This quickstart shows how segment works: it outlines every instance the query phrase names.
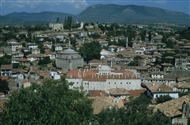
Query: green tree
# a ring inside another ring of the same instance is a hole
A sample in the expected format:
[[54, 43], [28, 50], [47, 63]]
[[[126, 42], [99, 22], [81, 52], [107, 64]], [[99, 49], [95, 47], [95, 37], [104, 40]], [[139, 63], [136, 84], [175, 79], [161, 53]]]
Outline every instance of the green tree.
[[168, 95], [162, 95], [156, 98], [156, 102], [159, 103], [165, 102], [173, 99], [172, 98], [172, 97]]
[[146, 34], [146, 30], [144, 30], [140, 33], [141, 39], [141, 40], [145, 40]]
[[0, 65], [5, 64], [11, 64], [11, 56], [6, 54], [2, 57], [0, 57], [0, 61], [1, 59], [0, 64]]
[[134, 57], [133, 61], [132, 61], [127, 65], [130, 66], [139, 66], [138, 57]]
[[125, 107], [121, 108], [114, 107], [110, 108], [108, 108], [99, 113], [96, 117], [93, 118], [92, 123], [94, 123], [96, 125], [171, 125], [171, 123], [170, 118], [169, 118], [165, 116], [160, 112], [152, 112], [154, 111], [150, 108], [148, 108], [148, 105], [152, 103], [151, 102], [150, 99], [145, 96], [145, 94], [142, 94], [142, 95], [138, 97], [131, 100]]
[[96, 39], [100, 38], [100, 35], [98, 33], [95, 33], [88, 36], [94, 38], [92, 39]]
[[64, 24], [64, 29], [72, 30], [71, 29], [71, 25], [72, 27], [73, 20], [71, 16], [68, 16], [67, 19], [65, 17]]
[[84, 42], [83, 47], [82, 46], [79, 50], [79, 52], [84, 59], [87, 63], [91, 60], [94, 59], [100, 59], [101, 46], [99, 42], [95, 41], [89, 43], [85, 43]]
[[38, 63], [38, 65], [44, 65], [50, 63], [51, 61], [49, 56], [46, 56], [48, 57], [44, 57], [42, 60], [41, 57]]
[[92, 101], [85, 96], [84, 92], [79, 92], [79, 90], [73, 90], [69, 89], [69, 85], [72, 83], [68, 83], [63, 77], [61, 80], [47, 81], [42, 85], [36, 84], [32, 84], [32, 86], [24, 89], [22, 89], [19, 91], [14, 91], [5, 105], [5, 109], [4, 111], [0, 113], [1, 124], [6, 125], [53, 125], [51, 124], [60, 125], [73, 125], [88, 124], [89, 120], [92, 116], [92, 106], [91, 108]]
[[152, 36], [151, 31], [149, 31], [148, 37], [149, 43], [152, 39]]
[[7, 94], [10, 89], [9, 90], [8, 82], [5, 80], [1, 80], [0, 78], [0, 92], [2, 92], [6, 94]]
[[189, 92], [187, 91], [185, 92], [179, 92], [179, 97], [181, 97], [189, 94]]

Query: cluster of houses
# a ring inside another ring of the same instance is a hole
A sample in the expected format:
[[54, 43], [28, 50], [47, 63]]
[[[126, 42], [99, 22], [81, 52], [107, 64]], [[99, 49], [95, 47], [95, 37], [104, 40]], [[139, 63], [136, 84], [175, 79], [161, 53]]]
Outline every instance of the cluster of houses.
[[[142, 40], [138, 32], [133, 40], [129, 41], [127, 37], [122, 36], [110, 37], [110, 41], [120, 42], [118, 40], [125, 40], [126, 44], [125, 46], [108, 45], [108, 41], [106, 35], [106, 33], [97, 28], [91, 27], [86, 32], [82, 29], [78, 29], [70, 31], [64, 31], [61, 24], [49, 23], [53, 31], [35, 32], [31, 35], [43, 44], [44, 53], [42, 54], [38, 44], [34, 42], [20, 41], [11, 38], [8, 40], [2, 42], [6, 42], [11, 51], [6, 53], [2, 47], [0, 51], [0, 57], [2, 57], [6, 54], [11, 55], [11, 64], [2, 64], [0, 68], [0, 78], [8, 81], [11, 91], [18, 90], [23, 87], [27, 87], [34, 83], [42, 84], [47, 79], [59, 80], [64, 74], [68, 82], [74, 83], [68, 87], [71, 89], [78, 89], [82, 88], [91, 98], [95, 99], [94, 106], [98, 105], [100, 103], [105, 103], [105, 105], [118, 105], [119, 107], [123, 106], [129, 98], [138, 96], [146, 91], [146, 93], [151, 99], [155, 99], [161, 95], [168, 95], [177, 100], [180, 92], [189, 92], [190, 86], [190, 77], [189, 79], [190, 71], [190, 57], [186, 54], [177, 54], [174, 56], [165, 57], [170, 60], [169, 63], [165, 63], [155, 64], [156, 60], [161, 60], [163, 53], [175, 53], [175, 50], [171, 48], [166, 48], [166, 44], [162, 42], [163, 36], [155, 32], [151, 39]], [[101, 53], [101, 58], [90, 60], [88, 64], [86, 64], [81, 56], [77, 51], [85, 42], [93, 42], [92, 38], [87, 36], [95, 33], [99, 34], [100, 38], [95, 40], [100, 43], [102, 47], [107, 47], [108, 49], [102, 49]], [[167, 39], [170, 40], [176, 45], [176, 49], [183, 50], [188, 50], [190, 45], [188, 43], [190, 40], [185, 39], [177, 40], [178, 34], [175, 34], [175, 36], [171, 36]], [[44, 67], [38, 66], [38, 61], [48, 56], [56, 65], [56, 69], [51, 63]], [[75, 38], [77, 42], [76, 47], [76, 51], [72, 49], [72, 45], [65, 40], [70, 37]], [[47, 38], [59, 39], [59, 43], [54, 43], [51, 41], [46, 41]], [[181, 113], [171, 117], [188, 118]], [[136, 59], [138, 66], [127, 66]], [[18, 64], [23, 67], [17, 68], [13, 67], [14, 64]], [[94, 112], [96, 113], [101, 112], [101, 107]], [[173, 119], [173, 124], [180, 120]], [[128, 46], [130, 41], [133, 46]], [[27, 31], [25, 33], [26, 37], [28, 37]], [[20, 37], [18, 33], [16, 37]]]

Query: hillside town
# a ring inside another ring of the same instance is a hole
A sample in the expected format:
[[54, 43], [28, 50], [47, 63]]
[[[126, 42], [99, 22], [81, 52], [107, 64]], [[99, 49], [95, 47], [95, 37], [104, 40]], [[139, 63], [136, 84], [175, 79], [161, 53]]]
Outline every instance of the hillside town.
[[[160, 111], [167, 117], [171, 119], [172, 124], [180, 124], [187, 125], [189, 114], [190, 94], [189, 96], [190, 86], [190, 27], [171, 24], [156, 24], [152, 25], [136, 24], [125, 25], [115, 24], [82, 23], [77, 23], [67, 27], [61, 23], [50, 22], [48, 25], [12, 26], [0, 26], [0, 78], [3, 85], [6, 80], [8, 87], [1, 85], [0, 102], [4, 104], [13, 91], [21, 91], [21, 89], [30, 87], [33, 83], [42, 84], [50, 79], [55, 81], [64, 78], [71, 84], [68, 89], [77, 89], [84, 92], [89, 98], [94, 100], [92, 104], [94, 114], [98, 114], [104, 109], [111, 106], [123, 107], [133, 99], [140, 96], [141, 94], [145, 94], [147, 98], [150, 98], [152, 103], [149, 107]], [[156, 99], [167, 95], [173, 99], [158, 103]]]

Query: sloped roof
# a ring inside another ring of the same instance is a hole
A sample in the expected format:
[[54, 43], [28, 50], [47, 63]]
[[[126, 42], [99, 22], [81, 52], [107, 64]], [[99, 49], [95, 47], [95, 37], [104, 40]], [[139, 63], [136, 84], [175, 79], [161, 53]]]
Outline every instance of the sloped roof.
[[111, 88], [110, 90], [109, 88], [109, 93], [112, 95], [129, 95], [129, 92], [124, 88]]
[[156, 83], [152, 84], [146, 84], [146, 87], [152, 92], [177, 92], [172, 90], [174, 89], [172, 88], [176, 88], [172, 85], [167, 85], [164, 83], [162, 84], [158, 83], [154, 84]]
[[101, 90], [89, 90], [89, 97], [98, 97], [96, 96], [101, 97], [107, 97], [107, 95], [105, 91]]
[[154, 111], [155, 111], [159, 110], [163, 113], [168, 117], [174, 117], [182, 114], [181, 109], [182, 111], [182, 106], [183, 102], [190, 103], [190, 95], [185, 95], [187, 96], [183, 96], [177, 99], [172, 99], [174, 100], [167, 101], [163, 103], [161, 103], [155, 106]]
[[1, 70], [3, 70], [12, 69], [12, 65], [11, 64], [9, 65], [1, 65]]
[[121, 100], [118, 101], [118, 103], [113, 102], [113, 99], [115, 98], [109, 97], [92, 97], [89, 99], [93, 99], [92, 107], [94, 110], [93, 109], [93, 114], [98, 114], [99, 113], [104, 109], [108, 108], [109, 106], [113, 106], [111, 107], [115, 106], [119, 107], [119, 108], [124, 106], [123, 101]]

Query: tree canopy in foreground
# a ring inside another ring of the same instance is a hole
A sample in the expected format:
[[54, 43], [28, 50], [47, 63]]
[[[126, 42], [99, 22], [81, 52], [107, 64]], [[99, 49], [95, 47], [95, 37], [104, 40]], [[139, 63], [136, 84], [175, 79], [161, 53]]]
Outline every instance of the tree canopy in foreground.
[[143, 94], [141, 96], [134, 99], [129, 102], [126, 106], [122, 108], [112, 107], [111, 109], [109, 108], [105, 110], [104, 110], [96, 116], [95, 117], [92, 122], [96, 125], [171, 125], [171, 119], [165, 116], [160, 112], [159, 111], [155, 112], [150, 108], [147, 106], [151, 103], [149, 99]]
[[92, 101], [85, 96], [83, 92], [79, 92], [78, 90], [72, 90], [68, 88], [69, 84], [66, 80], [62, 78], [62, 80], [56, 81], [48, 81], [42, 85], [33, 84], [31, 87], [24, 89], [19, 90], [21, 91], [16, 91], [11, 94], [10, 98], [5, 105], [5, 109], [0, 115], [1, 119], [1, 123], [0, 124], [7, 125], [32, 125], [30, 124], [37, 125], [64, 125], [62, 124], [69, 125], [73, 125], [86, 124], [90, 118], [91, 118], [93, 109], [91, 108]]
[[0, 114], [0, 124], [5, 125], [66, 125], [90, 125], [88, 124], [95, 125], [171, 125], [171, 120], [160, 112], [153, 112], [151, 108], [149, 107], [150, 101], [144, 94], [136, 98], [131, 100], [125, 107], [121, 108], [114, 107], [105, 109], [97, 115], [93, 115], [92, 102], [82, 91], [69, 89], [69, 84], [63, 77], [61, 80], [53, 81], [46, 81], [43, 85], [33, 84], [30, 88], [21, 89], [20, 91], [16, 91], [11, 94], [10, 98], [5, 105], [4, 110]]

